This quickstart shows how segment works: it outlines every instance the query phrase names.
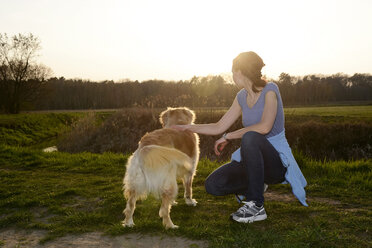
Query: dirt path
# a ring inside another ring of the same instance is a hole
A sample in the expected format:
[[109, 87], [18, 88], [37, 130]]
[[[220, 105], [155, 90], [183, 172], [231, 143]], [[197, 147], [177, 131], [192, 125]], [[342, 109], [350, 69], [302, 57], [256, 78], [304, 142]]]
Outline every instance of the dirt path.
[[129, 234], [112, 237], [102, 235], [102, 233], [96, 232], [79, 235], [69, 235], [53, 240], [42, 245], [38, 244], [40, 239], [45, 236], [46, 231], [32, 230], [33, 231], [17, 230], [12, 229], [10, 230], [0, 230], [0, 247], [9, 248], [19, 247], [24, 248], [32, 247], [39, 248], [66, 248], [64, 247], [74, 248], [141, 248], [200, 248], [208, 247], [207, 241], [196, 241], [178, 237], [156, 236], [137, 234]]
[[[278, 193], [274, 191], [267, 191], [269, 192], [265, 192], [264, 196], [266, 201], [279, 201], [286, 202], [297, 201], [297, 200], [293, 194], [285, 193]], [[312, 202], [318, 202], [327, 203], [333, 205], [339, 205], [342, 203], [339, 201], [327, 198], [315, 197], [307, 197], [307, 201]]]

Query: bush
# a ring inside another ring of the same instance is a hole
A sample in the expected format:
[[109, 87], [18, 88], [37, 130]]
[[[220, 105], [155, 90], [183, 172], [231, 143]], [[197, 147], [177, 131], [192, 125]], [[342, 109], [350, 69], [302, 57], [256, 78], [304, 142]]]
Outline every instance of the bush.
[[291, 147], [300, 151], [306, 155], [318, 159], [325, 159], [336, 160], [341, 159], [345, 160], [367, 158], [372, 158], [372, 147], [370, 142], [372, 139], [372, 126], [364, 122], [349, 122], [327, 123], [312, 120], [301, 123], [297, 123], [294, 121], [286, 123], [286, 136]]
[[[301, 152], [305, 155], [318, 159], [327, 159], [332, 160], [341, 159], [348, 160], [372, 157], [372, 148], [370, 142], [372, 139], [372, 126], [361, 120], [357, 121], [327, 122], [327, 119], [311, 118], [303, 118], [300, 116], [292, 116], [286, 120], [286, 136], [291, 147]], [[57, 147], [63, 151], [74, 152], [91, 151], [89, 152], [101, 153], [108, 151], [122, 153], [131, 153], [136, 150], [140, 139], [145, 133], [162, 127], [157, 119], [162, 109], [132, 108], [134, 109], [124, 109], [115, 113], [98, 126], [94, 120], [94, 114], [86, 117], [75, 124], [73, 129], [66, 139], [64, 139]], [[201, 157], [207, 157], [212, 160], [226, 161], [230, 159], [231, 153], [240, 146], [240, 140], [233, 140], [225, 149], [219, 157], [216, 156], [213, 149], [215, 140], [220, 137], [200, 135], [200, 145]], [[196, 110], [196, 123], [212, 123], [218, 121], [225, 111], [211, 110]], [[241, 128], [241, 118], [228, 130], [231, 131]]]
[[71, 132], [66, 135], [67, 137], [59, 142], [58, 146], [58, 150], [74, 153], [86, 151], [97, 153], [102, 153], [108, 151], [120, 153], [126, 153], [133, 152], [137, 147], [138, 141], [145, 133], [162, 127], [157, 118], [160, 112], [160, 111], [155, 114], [151, 110], [140, 108], [135, 108], [133, 109], [126, 109], [116, 112], [110, 116], [103, 122], [99, 124], [94, 120], [98, 117], [96, 113], [91, 113], [85, 117], [79, 120], [74, 124]]

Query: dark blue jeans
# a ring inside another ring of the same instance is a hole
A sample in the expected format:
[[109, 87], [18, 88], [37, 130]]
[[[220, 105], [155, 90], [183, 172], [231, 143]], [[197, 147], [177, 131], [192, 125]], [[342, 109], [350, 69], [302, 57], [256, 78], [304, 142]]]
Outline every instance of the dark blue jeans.
[[206, 191], [212, 195], [221, 196], [229, 194], [237, 194], [244, 195], [247, 201], [256, 201], [257, 205], [262, 205], [264, 202], [263, 191], [264, 183], [269, 184], [273, 184], [282, 183], [285, 179], [286, 167], [283, 166], [279, 154], [264, 135], [258, 133], [253, 131], [249, 131], [243, 135], [241, 143], [241, 162], [233, 161], [220, 167], [211, 173], [206, 180], [205, 185]]

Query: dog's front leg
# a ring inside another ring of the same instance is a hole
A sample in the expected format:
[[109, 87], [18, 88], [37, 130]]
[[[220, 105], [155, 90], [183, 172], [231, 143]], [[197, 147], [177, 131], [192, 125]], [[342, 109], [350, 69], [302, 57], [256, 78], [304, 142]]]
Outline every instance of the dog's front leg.
[[191, 206], [195, 206], [197, 205], [197, 201], [194, 199], [192, 199], [192, 188], [193, 174], [184, 176], [183, 181], [185, 191], [184, 196], [186, 204]]

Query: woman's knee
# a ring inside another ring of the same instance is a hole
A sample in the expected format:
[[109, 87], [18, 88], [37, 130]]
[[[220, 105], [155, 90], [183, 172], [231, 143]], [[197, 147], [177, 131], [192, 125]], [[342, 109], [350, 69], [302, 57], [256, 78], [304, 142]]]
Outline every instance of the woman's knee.
[[223, 193], [221, 192], [219, 183], [217, 179], [217, 178], [214, 177], [213, 174], [212, 174], [208, 176], [205, 182], [205, 188], [207, 193], [217, 196], [223, 195]]
[[249, 131], [245, 133], [242, 138], [242, 147], [251, 147], [257, 145], [265, 136], [257, 132], [253, 131]]
[[212, 194], [213, 194], [214, 190], [214, 186], [209, 177], [208, 177], [205, 182], [205, 188], [207, 193]]

